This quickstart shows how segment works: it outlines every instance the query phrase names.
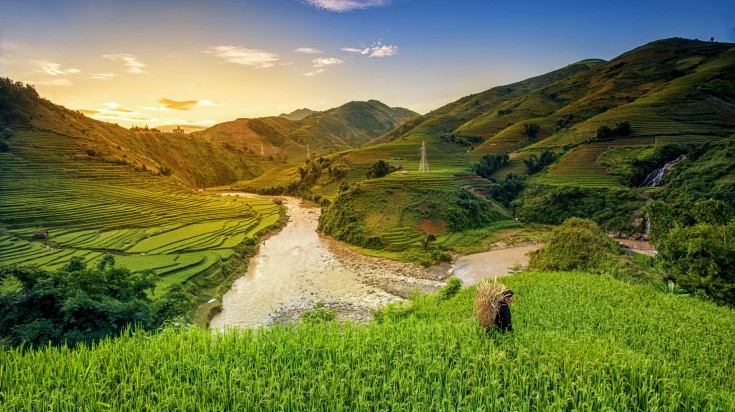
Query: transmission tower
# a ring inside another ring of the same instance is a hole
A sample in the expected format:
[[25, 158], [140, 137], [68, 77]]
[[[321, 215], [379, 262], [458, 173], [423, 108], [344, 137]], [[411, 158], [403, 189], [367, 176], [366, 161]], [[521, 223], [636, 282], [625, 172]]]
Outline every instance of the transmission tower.
[[307, 154], [306, 156], [307, 160], [310, 160], [310, 147], [311, 146], [307, 145]]
[[264, 151], [264, 146], [261, 142], [260, 147], [260, 155], [263, 156], [264, 156], [265, 152]]
[[422, 172], [429, 171], [429, 167], [428, 165], [426, 153], [426, 146], [425, 142], [426, 141], [422, 142], [421, 153], [421, 157], [419, 167], [419, 172]]

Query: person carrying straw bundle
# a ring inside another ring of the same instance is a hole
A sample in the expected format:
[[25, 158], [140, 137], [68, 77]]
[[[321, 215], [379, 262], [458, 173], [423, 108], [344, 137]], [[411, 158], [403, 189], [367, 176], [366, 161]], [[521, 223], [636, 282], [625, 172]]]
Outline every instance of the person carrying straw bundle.
[[503, 285], [484, 281], [478, 285], [474, 308], [478, 316], [480, 323], [485, 329], [487, 333], [496, 328], [503, 333], [508, 331], [512, 332], [511, 312], [508, 304], [512, 302], [514, 297], [514, 292]]

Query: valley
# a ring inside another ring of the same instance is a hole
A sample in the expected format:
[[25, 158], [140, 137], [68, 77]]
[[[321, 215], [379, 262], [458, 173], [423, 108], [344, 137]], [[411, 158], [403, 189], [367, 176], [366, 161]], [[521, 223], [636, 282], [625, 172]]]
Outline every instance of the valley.
[[[735, 44], [670, 37], [640, 46], [609, 60], [584, 59], [535, 77], [473, 93], [424, 114], [372, 100], [349, 102], [327, 110], [300, 109], [277, 116], [238, 118], [181, 133], [102, 122], [44, 99], [30, 84], [0, 78], [0, 347], [0, 397], [10, 410], [70, 409], [172, 410], [728, 410], [735, 409], [733, 328], [735, 312]], [[513, 288], [518, 300], [512, 305], [515, 333], [485, 332], [477, 322], [476, 284], [487, 278]], [[308, 78], [346, 61], [316, 58]], [[210, 100], [161, 100], [182, 107], [219, 106]], [[393, 47], [342, 49], [344, 53], [394, 53]], [[652, 186], [645, 177], [669, 164]], [[623, 249], [612, 238], [644, 250], [645, 254]], [[316, 49], [303, 48], [293, 53], [313, 55]], [[48, 72], [76, 75], [53, 67]]]

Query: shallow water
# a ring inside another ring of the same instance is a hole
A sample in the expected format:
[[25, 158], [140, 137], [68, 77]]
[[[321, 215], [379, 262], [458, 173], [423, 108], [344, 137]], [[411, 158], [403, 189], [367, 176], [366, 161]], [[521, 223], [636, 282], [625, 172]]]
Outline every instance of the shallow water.
[[370, 318], [370, 310], [401, 299], [417, 288], [425, 292], [435, 291], [444, 284], [443, 279], [452, 273], [467, 285], [471, 285], [486, 277], [502, 276], [508, 274], [515, 263], [527, 264], [525, 253], [538, 247], [534, 246], [515, 247], [461, 257], [448, 271], [446, 266], [426, 270], [419, 266], [359, 255], [333, 239], [316, 233], [320, 209], [303, 205], [298, 198], [282, 198], [289, 217], [288, 223], [282, 230], [261, 243], [259, 253], [251, 259], [247, 272], [233, 283], [232, 288], [223, 296], [222, 311], [210, 321], [210, 327], [217, 329], [235, 326], [255, 326], [271, 324], [276, 318], [313, 307], [317, 301], [324, 301], [328, 307], [337, 309], [339, 317], [365, 320]]
[[[263, 325], [272, 321], [272, 314], [296, 307], [308, 307], [317, 301], [355, 304], [372, 309], [400, 298], [367, 283], [368, 278], [382, 274], [372, 265], [360, 265], [358, 261], [350, 265], [336, 255], [328, 239], [319, 235], [316, 230], [320, 209], [301, 206], [299, 199], [283, 198], [289, 218], [288, 224], [278, 233], [264, 241], [260, 247], [260, 251], [251, 261], [247, 273], [236, 281], [223, 298], [222, 312], [213, 318], [210, 323], [211, 327], [220, 329], [226, 326]], [[392, 276], [393, 272], [386, 268], [384, 276]]]
[[517, 264], [523, 267], [527, 266], [529, 259], [528, 253], [539, 248], [541, 245], [525, 245], [523, 246], [517, 246], [469, 255], [463, 256], [456, 260], [452, 267], [452, 274], [463, 281], [463, 285], [467, 286], [475, 284], [486, 278], [493, 278], [505, 276], [512, 274], [513, 267]]

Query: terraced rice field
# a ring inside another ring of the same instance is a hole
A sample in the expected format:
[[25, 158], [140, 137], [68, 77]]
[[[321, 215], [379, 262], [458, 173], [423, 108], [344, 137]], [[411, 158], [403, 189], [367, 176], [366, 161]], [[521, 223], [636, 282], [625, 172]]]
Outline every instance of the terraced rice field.
[[[0, 265], [38, 265], [49, 270], [62, 266], [75, 256], [80, 256], [90, 263], [107, 253], [114, 254], [117, 264], [135, 271], [154, 269], [161, 278], [159, 288], [182, 282], [218, 267], [233, 255], [235, 247], [279, 221], [279, 208], [270, 200], [208, 195], [196, 193], [172, 183], [170, 179], [138, 171], [129, 166], [109, 163], [76, 154], [61, 136], [37, 132], [20, 135], [25, 143], [0, 156]], [[48, 238], [34, 240], [34, 231], [48, 230]]]
[[653, 138], [630, 138], [607, 142], [599, 142], [581, 145], [574, 148], [556, 163], [552, 165], [548, 171], [533, 178], [535, 182], [560, 185], [572, 185], [586, 187], [616, 187], [620, 185], [614, 177], [608, 174], [604, 166], [600, 164], [598, 160], [601, 154], [613, 147], [630, 146], [643, 146], [653, 144]]

